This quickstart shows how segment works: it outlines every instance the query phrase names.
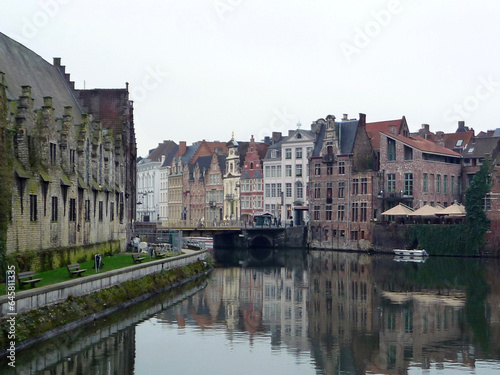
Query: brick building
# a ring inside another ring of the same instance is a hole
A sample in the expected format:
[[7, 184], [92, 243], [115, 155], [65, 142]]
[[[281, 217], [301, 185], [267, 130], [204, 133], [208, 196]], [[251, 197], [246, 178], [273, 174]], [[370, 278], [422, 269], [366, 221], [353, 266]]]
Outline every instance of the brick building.
[[367, 247], [371, 238], [371, 221], [374, 216], [373, 187], [373, 181], [376, 175], [372, 168], [375, 154], [366, 130], [365, 114], [360, 114], [359, 120], [349, 120], [345, 114], [342, 121], [336, 122], [335, 117], [330, 115], [323, 119], [319, 119], [315, 123], [320, 129], [318, 139], [310, 159], [310, 205], [311, 209], [309, 241], [312, 247], [346, 249], [355, 249]]
[[114, 243], [124, 250], [131, 233], [131, 223], [135, 216], [136, 196], [136, 150], [132, 104], [128, 95], [128, 85], [122, 89], [76, 90], [59, 58], [54, 59], [54, 66], [47, 62], [30, 50], [0, 33], [0, 92], [0, 107], [4, 109], [0, 124], [2, 134], [13, 135], [4, 139], [2, 159], [12, 174], [3, 181], [11, 196], [10, 218], [6, 239], [7, 253], [45, 250], [53, 248], [89, 248], [107, 243]]
[[264, 192], [263, 171], [262, 160], [264, 157], [270, 144], [262, 143], [256, 143], [252, 135], [244, 161], [242, 169], [242, 174], [240, 179], [241, 189], [241, 212], [242, 220], [248, 223], [252, 223], [255, 214], [263, 213], [264, 203]]

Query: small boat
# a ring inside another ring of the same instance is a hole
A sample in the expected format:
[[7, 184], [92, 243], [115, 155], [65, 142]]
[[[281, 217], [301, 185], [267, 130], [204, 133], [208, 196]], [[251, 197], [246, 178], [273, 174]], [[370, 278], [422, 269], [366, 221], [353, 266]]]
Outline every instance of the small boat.
[[401, 262], [405, 262], [424, 263], [428, 258], [429, 257], [419, 256], [403, 256], [397, 255], [394, 257], [394, 261]]
[[423, 248], [422, 250], [416, 249], [409, 250], [401, 249], [394, 249], [393, 251], [395, 255], [401, 256], [414, 257], [424, 257], [428, 256], [428, 254]]

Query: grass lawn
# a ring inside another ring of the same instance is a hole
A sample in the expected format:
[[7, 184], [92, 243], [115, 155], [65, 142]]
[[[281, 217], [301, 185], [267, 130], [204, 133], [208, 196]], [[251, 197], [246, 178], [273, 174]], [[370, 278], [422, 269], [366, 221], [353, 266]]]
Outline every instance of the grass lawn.
[[[53, 284], [77, 278], [77, 276], [70, 276], [66, 267], [56, 269], [35, 274], [34, 278], [42, 278], [42, 280], [35, 285], [38, 287]], [[105, 257], [103, 255], [102, 260], [103, 266], [98, 273], [102, 273], [108, 271], [134, 265], [132, 257], [130, 253], [126, 254], [121, 253]], [[81, 269], [88, 269], [78, 278], [82, 278], [86, 276], [93, 275], [97, 273], [93, 266], [95, 261], [91, 260], [79, 264]], [[6, 283], [0, 283], [0, 295], [6, 295]], [[17, 285], [17, 279], [16, 282], [16, 292], [32, 289], [30, 285], [25, 285], [23, 289], [20, 289]], [[146, 263], [151, 261], [148, 253], [143, 255], [146, 259], [141, 263]], [[155, 257], [151, 260], [157, 260]]]

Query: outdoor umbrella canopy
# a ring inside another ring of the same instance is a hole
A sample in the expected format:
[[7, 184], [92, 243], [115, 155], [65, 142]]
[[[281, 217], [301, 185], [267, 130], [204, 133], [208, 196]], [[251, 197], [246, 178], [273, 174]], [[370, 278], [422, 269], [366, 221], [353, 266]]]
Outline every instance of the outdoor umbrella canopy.
[[420, 208], [409, 214], [409, 216], [416, 216], [429, 217], [433, 217], [442, 210], [441, 208], [432, 206], [428, 204], [426, 204]]
[[464, 206], [460, 204], [455, 203], [451, 205], [436, 213], [436, 215], [443, 216], [447, 215], [448, 216], [464, 216], [466, 215], [466, 211]]
[[412, 213], [413, 211], [412, 209], [404, 205], [400, 204], [398, 204], [398, 205], [382, 213], [382, 215], [401, 216], [406, 216]]

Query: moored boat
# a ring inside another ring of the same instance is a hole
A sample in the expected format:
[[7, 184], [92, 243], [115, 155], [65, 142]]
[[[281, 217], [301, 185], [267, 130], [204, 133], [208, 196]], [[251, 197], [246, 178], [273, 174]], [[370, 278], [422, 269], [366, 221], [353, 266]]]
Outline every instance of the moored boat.
[[423, 257], [428, 256], [428, 253], [424, 250], [426, 249], [413, 249], [409, 250], [403, 249], [394, 249], [393, 251], [395, 255], [401, 256], [418, 257]]

